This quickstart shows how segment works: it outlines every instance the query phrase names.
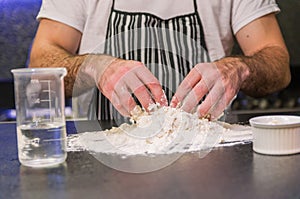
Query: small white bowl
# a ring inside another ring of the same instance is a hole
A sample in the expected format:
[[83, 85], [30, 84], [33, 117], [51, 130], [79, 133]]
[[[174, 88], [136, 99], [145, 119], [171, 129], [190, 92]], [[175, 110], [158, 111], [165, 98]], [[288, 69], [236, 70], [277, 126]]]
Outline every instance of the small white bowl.
[[269, 116], [262, 116], [251, 118], [249, 121], [252, 128], [253, 134], [253, 150], [258, 153], [272, 155], [285, 155], [299, 153], [300, 151], [300, 116], [286, 115], [273, 115]]

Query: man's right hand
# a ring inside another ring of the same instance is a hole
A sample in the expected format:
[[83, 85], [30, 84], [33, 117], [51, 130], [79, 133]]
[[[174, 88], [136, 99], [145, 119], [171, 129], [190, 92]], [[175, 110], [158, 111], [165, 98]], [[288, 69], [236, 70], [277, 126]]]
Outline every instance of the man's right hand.
[[166, 97], [158, 80], [144, 65], [143, 63], [136, 61], [119, 59], [105, 55], [90, 55], [93, 57], [88, 59], [85, 66], [87, 70], [84, 70], [93, 77], [99, 89], [110, 101], [121, 114], [125, 116], [130, 116], [130, 113], [137, 104], [133, 97], [133, 94], [141, 104], [147, 111], [150, 104], [158, 103], [163, 106], [167, 106], [168, 104]]

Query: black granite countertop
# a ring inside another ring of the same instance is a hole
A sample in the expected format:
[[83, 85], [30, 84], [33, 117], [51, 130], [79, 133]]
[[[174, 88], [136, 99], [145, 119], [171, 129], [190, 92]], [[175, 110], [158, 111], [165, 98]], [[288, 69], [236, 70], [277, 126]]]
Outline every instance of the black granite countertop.
[[[86, 151], [68, 152], [68, 158], [64, 164], [56, 168], [34, 169], [22, 166], [17, 159], [17, 151], [15, 123], [1, 123], [0, 130], [0, 198], [44, 198], [134, 198], [217, 198], [273, 198], [300, 198], [300, 155], [280, 156], [269, 156], [257, 154], [252, 151], [252, 143], [213, 149], [205, 158], [199, 158], [198, 153], [189, 153], [184, 155], [172, 164], [162, 169], [153, 172], [138, 174], [122, 172], [105, 166]], [[79, 125], [83, 129], [79, 129], [73, 122], [67, 122], [68, 135], [84, 131], [89, 131], [98, 126], [97, 122], [89, 122]]]

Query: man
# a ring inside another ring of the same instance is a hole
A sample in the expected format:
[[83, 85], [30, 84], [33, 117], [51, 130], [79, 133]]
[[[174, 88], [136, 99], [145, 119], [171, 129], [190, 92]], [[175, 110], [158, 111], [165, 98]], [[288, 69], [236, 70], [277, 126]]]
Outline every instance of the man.
[[[278, 25], [275, 16], [279, 9], [274, 0], [256, 0], [252, 1], [238, 0], [221, 1], [217, 0], [191, 0], [187, 1], [177, 0], [112, 0], [108, 1], [88, 0], [44, 0], [38, 18], [40, 22], [31, 53], [30, 62], [30, 67], [67, 67], [68, 74], [65, 80], [67, 97], [77, 92], [81, 88], [73, 86], [80, 84], [90, 86], [90, 79], [94, 82], [100, 91], [96, 103], [100, 104], [96, 110], [98, 119], [119, 119], [118, 112], [127, 117], [138, 102], [146, 109], [153, 103], [158, 103], [164, 106], [168, 105], [168, 99], [172, 107], [179, 107], [186, 111], [197, 111], [199, 118], [210, 114], [213, 119], [218, 117], [232, 100], [239, 90], [251, 96], [262, 96], [280, 90], [290, 83], [289, 56]], [[244, 54], [243, 56], [229, 56], [234, 42], [234, 36], [238, 42]]]

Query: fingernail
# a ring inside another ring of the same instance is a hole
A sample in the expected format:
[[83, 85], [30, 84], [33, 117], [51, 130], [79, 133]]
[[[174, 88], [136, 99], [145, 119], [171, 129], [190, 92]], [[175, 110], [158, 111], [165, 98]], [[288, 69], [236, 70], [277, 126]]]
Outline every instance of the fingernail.
[[177, 104], [176, 100], [177, 102], [177, 98], [175, 96], [173, 97], [172, 98], [170, 104], [171, 107], [175, 108]]

